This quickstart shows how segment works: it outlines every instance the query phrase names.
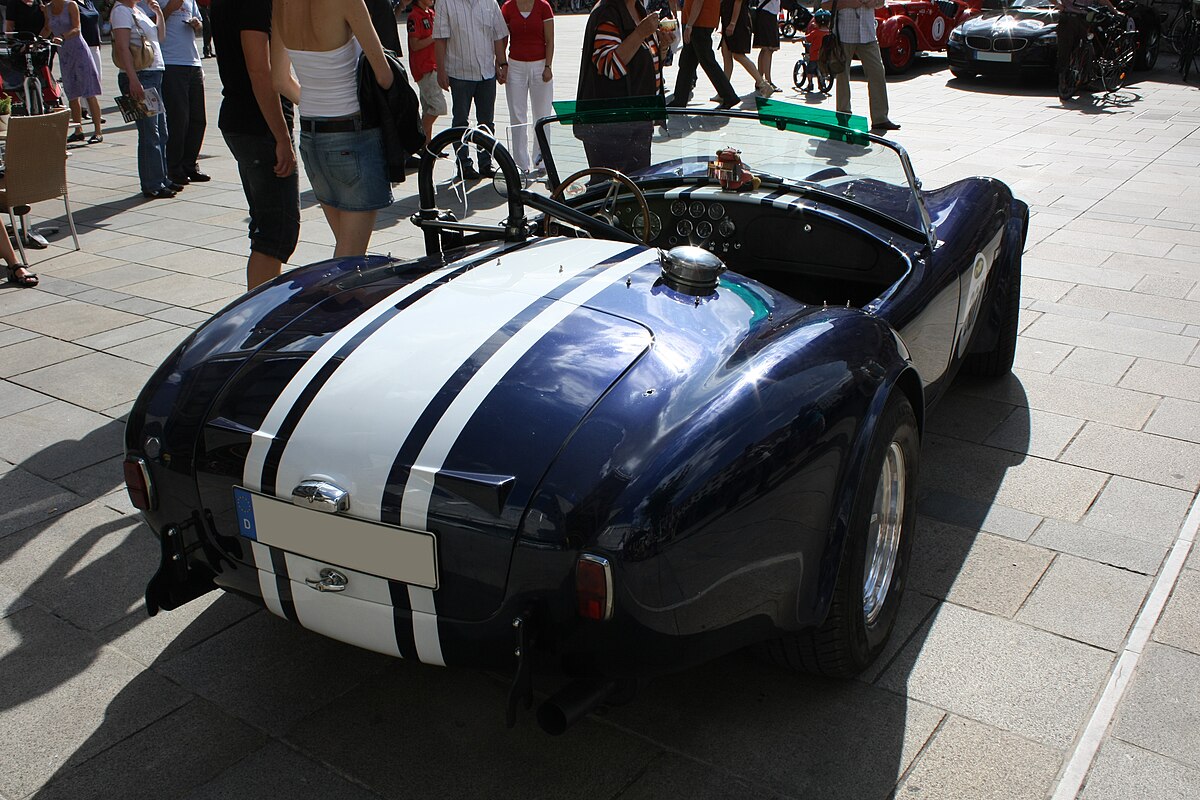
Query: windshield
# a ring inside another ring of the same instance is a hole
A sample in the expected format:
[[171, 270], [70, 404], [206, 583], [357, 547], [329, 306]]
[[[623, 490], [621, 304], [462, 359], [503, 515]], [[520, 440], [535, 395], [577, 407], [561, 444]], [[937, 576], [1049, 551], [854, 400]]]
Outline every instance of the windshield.
[[928, 229], [906, 154], [896, 146], [865, 134], [865, 119], [761, 98], [757, 113], [704, 111], [663, 107], [659, 98], [633, 98], [644, 103], [633, 109], [627, 97], [620, 108], [554, 103], [558, 116], [540, 122], [538, 130], [552, 186], [586, 167], [605, 166], [624, 172], [640, 184], [663, 181], [676, 185], [709, 182], [709, 164], [720, 150], [731, 148], [738, 150], [745, 169], [769, 187], [835, 194], [839, 199], [867, 206], [923, 234]]

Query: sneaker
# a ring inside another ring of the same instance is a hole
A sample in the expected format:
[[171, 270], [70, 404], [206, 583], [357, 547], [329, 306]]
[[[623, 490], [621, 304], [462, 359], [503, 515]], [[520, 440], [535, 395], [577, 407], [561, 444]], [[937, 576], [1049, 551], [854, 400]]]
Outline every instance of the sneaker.
[[471, 163], [460, 164], [459, 172], [463, 180], [478, 180], [480, 177], [480, 173], [476, 171], [475, 167]]
[[495, 168], [490, 164], [488, 165], [481, 165], [479, 168], [478, 173], [480, 177], [489, 179], [494, 177], [496, 173]]

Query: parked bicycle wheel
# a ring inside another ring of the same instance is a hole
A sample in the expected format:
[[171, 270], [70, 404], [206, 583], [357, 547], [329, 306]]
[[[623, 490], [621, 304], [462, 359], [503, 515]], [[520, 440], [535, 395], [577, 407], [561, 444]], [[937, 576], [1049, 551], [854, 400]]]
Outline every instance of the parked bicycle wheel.
[[1059, 97], [1065, 101], [1077, 95], [1088, 77], [1093, 59], [1093, 51], [1089, 43], [1085, 40], [1076, 47], [1069, 60], [1066, 68], [1059, 76]]

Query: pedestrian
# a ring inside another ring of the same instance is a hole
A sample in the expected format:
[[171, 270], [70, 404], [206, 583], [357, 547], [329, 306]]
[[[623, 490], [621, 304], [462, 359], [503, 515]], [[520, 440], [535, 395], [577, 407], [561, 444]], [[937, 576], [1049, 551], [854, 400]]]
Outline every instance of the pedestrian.
[[778, 16], [780, 12], [780, 0], [766, 0], [758, 6], [754, 14], [753, 31], [753, 45], [758, 51], [757, 66], [763, 82], [769, 85], [773, 91], [777, 92], [781, 89], [774, 84], [771, 73], [774, 53], [780, 48]]
[[202, 58], [212, 58], [214, 55], [212, 43], [212, 38], [211, 15], [210, 10], [211, 0], [197, 0], [197, 4], [202, 22], [202, 37], [203, 41], [202, 50]]
[[18, 261], [16, 253], [6, 232], [0, 224], [0, 258], [3, 258], [7, 272], [7, 279], [8, 283], [25, 288], [32, 288], [37, 286], [39, 282], [38, 276], [30, 271], [27, 265]]
[[[659, 13], [646, 11], [640, 0], [599, 0], [592, 10], [585, 29], [576, 97], [580, 107], [585, 107], [588, 101], [632, 97], [661, 96], [663, 91], [661, 53], [671, 45], [672, 32], [659, 29]], [[626, 122], [611, 122], [599, 124], [576, 124], [572, 126], [574, 135], [583, 142], [589, 167], [606, 167], [627, 174], [649, 167], [653, 122], [648, 119]]]
[[[494, 136], [494, 110], [497, 85], [506, 83], [508, 67], [506, 57], [508, 30], [496, 0], [441, 0], [434, 24], [435, 56], [439, 87], [451, 91], [452, 127], [464, 127], [468, 125], [470, 109], [474, 105], [477, 124]], [[467, 147], [458, 147], [456, 157], [463, 180], [492, 177], [494, 173], [489, 152], [479, 151], [479, 171], [473, 167]]]
[[68, 136], [67, 142], [84, 142], [81, 113], [81, 99], [86, 99], [89, 106], [94, 131], [88, 143], [103, 142], [100, 109], [97, 97], [101, 91], [100, 76], [90, 51], [81, 34], [81, 20], [79, 8], [73, 0], [52, 0], [43, 8], [45, 23], [40, 35], [59, 44], [59, 61], [64, 91], [67, 95], [72, 123], [75, 127], [75, 132]]
[[[161, 101], [164, 66], [160, 43], [165, 37], [165, 16], [156, 0], [150, 0], [150, 8], [155, 17], [154, 21], [136, 4], [136, 0], [119, 0], [110, 13], [115, 58], [121, 66], [117, 84], [121, 93], [140, 103], [146, 99], [148, 91], [158, 97], [158, 104], [149, 115], [140, 117], [136, 121], [138, 136], [137, 163], [142, 193], [145, 198], [162, 199], [173, 197], [182, 186], [168, 181], [166, 160], [167, 124]], [[152, 61], [143, 69], [135, 69], [130, 49], [131, 43], [140, 47], [144, 40], [152, 49]]]
[[411, 77], [417, 84], [422, 110], [422, 123], [427, 143], [433, 138], [433, 125], [438, 117], [447, 114], [447, 106], [443, 90], [438, 84], [438, 78], [433, 33], [436, 14], [433, 0], [416, 0], [408, 13], [407, 22]]
[[379, 38], [383, 48], [392, 52], [398, 57], [403, 57], [403, 51], [399, 34], [398, 23], [395, 10], [390, 0], [365, 0], [371, 22]]
[[722, 33], [720, 48], [722, 55], [722, 68], [726, 78], [731, 78], [734, 60], [754, 79], [756, 92], [763, 96], [768, 96], [774, 91], [772, 87], [764, 83], [763, 77], [753, 62], [748, 57], [752, 42], [752, 31], [751, 0], [722, 0], [721, 7]]
[[363, 0], [327, 0], [319, 4], [306, 0], [274, 0], [272, 12], [271, 65], [275, 88], [298, 105], [300, 120], [300, 152], [310, 184], [335, 237], [334, 257], [360, 256], [366, 253], [378, 211], [393, 203], [381, 127], [365, 128], [359, 100], [358, 68], [359, 56], [364, 54], [379, 86], [386, 89], [392, 86], [393, 74]]
[[530, 150], [530, 131], [533, 121], [553, 115], [553, 102], [554, 12], [546, 0], [507, 0], [500, 10], [509, 30], [508, 76], [506, 94], [510, 120], [511, 144], [516, 166], [525, 174], [541, 167], [542, 157], [538, 141], [533, 137], [532, 154]]
[[868, 91], [871, 126], [872, 131], [880, 132], [900, 129], [899, 125], [890, 120], [886, 81], [881, 54], [876, 35], [875, 9], [883, 6], [886, 0], [823, 0], [822, 8], [831, 8], [836, 16], [835, 22], [846, 66], [835, 78], [835, 96], [837, 113], [851, 114], [851, 95], [849, 81], [849, 65], [854, 57], [861, 61], [866, 77]]
[[248, 205], [251, 249], [246, 271], [248, 291], [278, 275], [294, 251], [300, 232], [299, 182], [292, 136], [293, 105], [273, 90], [270, 58], [271, 0], [213, 0], [210, 11], [218, 72], [223, 87], [218, 126], [235, 160]]
[[[102, 84], [104, 71], [103, 69], [101, 51], [100, 12], [94, 0], [75, 0], [80, 16], [81, 35], [87, 46], [92, 57]], [[84, 117], [89, 116], [85, 110]]]
[[196, 182], [208, 182], [210, 177], [199, 169], [198, 161], [206, 127], [203, 72], [196, 39], [203, 27], [197, 0], [170, 0], [163, 9], [166, 19], [166, 37], [162, 45], [165, 68], [163, 79], [163, 97], [167, 120], [168, 138], [166, 149], [167, 173], [170, 181], [181, 186]]
[[715, 29], [720, 24], [721, 0], [685, 0], [682, 16], [684, 23], [682, 34], [682, 44], [674, 94], [668, 105], [679, 107], [686, 107], [692, 95], [696, 80], [696, 67], [702, 68], [721, 98], [718, 108], [723, 109], [731, 108], [740, 102], [740, 98], [717, 62], [712, 47], [712, 37]]

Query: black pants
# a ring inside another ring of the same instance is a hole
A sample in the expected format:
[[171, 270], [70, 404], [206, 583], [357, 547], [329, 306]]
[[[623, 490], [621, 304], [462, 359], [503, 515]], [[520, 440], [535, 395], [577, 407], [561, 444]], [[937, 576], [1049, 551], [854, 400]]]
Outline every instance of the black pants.
[[206, 6], [198, 6], [202, 22], [203, 50], [203, 55], [207, 56], [213, 55], [212, 42], [211, 21], [209, 8]]
[[689, 42], [683, 44], [679, 57], [677, 78], [674, 95], [670, 105], [680, 107], [686, 106], [691, 97], [696, 80], [697, 65], [702, 68], [725, 103], [737, 103], [739, 97], [717, 61], [712, 48], [713, 28], [692, 28]]
[[166, 150], [166, 160], [169, 179], [176, 181], [191, 172], [199, 170], [197, 162], [206, 127], [206, 118], [202, 67], [166, 65], [163, 80], [163, 99], [167, 120], [168, 138]]
[[650, 166], [651, 137], [653, 132], [653, 124], [649, 122], [628, 123], [612, 123], [600, 125], [581, 125], [575, 135], [583, 141], [589, 167], [607, 167], [631, 176]]
[[1064, 76], [1072, 55], [1082, 40], [1086, 35], [1088, 26], [1084, 15], [1075, 13], [1061, 12], [1057, 27], [1057, 71], [1059, 76]]

